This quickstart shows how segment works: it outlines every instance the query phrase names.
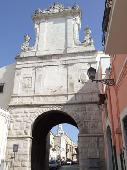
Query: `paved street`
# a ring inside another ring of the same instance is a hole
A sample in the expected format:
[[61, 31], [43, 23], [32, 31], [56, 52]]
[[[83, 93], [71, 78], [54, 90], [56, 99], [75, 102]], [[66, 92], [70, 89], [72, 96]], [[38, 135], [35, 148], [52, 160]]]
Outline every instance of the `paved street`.
[[64, 165], [66, 166], [62, 166], [59, 170], [79, 170], [78, 165]]

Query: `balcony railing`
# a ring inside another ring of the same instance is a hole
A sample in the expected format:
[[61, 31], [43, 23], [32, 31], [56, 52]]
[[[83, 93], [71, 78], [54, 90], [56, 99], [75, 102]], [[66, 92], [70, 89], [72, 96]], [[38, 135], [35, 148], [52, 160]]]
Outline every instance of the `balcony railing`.
[[106, 0], [105, 3], [105, 7], [103, 19], [102, 26], [103, 35], [102, 38], [102, 45], [105, 45], [106, 35], [108, 28], [109, 21], [110, 19], [110, 15], [112, 4], [112, 0]]

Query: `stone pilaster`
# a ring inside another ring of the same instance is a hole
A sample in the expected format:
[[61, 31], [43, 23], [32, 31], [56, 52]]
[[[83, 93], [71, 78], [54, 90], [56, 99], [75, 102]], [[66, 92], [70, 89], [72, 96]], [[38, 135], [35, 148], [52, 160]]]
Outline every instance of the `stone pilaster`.
[[[9, 170], [30, 170], [31, 168], [31, 153], [30, 155], [31, 149], [31, 141], [32, 141], [30, 137], [24, 136], [20, 137], [8, 137], [7, 153], [8, 157], [7, 156], [8, 166]], [[13, 153], [13, 145], [16, 144], [18, 145], [18, 152]]]
[[100, 170], [104, 170], [104, 155], [103, 148], [104, 150], [103, 145], [103, 134], [79, 134], [79, 160], [80, 170], [93, 170], [95, 169]]

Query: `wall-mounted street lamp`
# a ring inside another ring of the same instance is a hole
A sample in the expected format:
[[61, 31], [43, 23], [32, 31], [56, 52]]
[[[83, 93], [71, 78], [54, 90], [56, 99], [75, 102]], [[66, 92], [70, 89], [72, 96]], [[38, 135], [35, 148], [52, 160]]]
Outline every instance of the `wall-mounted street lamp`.
[[87, 72], [87, 74], [90, 80], [92, 80], [92, 82], [95, 81], [96, 82], [100, 82], [109, 86], [111, 86], [115, 85], [115, 83], [114, 79], [101, 79], [99, 80], [95, 79], [96, 71], [96, 69], [92, 67], [90, 67]]
[[18, 149], [19, 145], [17, 144], [13, 144], [13, 148], [14, 158], [15, 160], [15, 156], [18, 151]]

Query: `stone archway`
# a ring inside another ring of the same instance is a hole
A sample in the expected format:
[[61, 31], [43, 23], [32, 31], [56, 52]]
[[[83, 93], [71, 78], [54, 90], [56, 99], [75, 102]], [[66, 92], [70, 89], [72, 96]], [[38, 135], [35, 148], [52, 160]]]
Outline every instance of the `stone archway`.
[[33, 137], [32, 142], [31, 159], [31, 169], [34, 170], [40, 170], [43, 168], [44, 170], [48, 169], [47, 165], [48, 161], [47, 158], [48, 151], [46, 150], [48, 141], [47, 140], [47, 136], [49, 132], [52, 128], [58, 124], [64, 123], [68, 123], [72, 125], [77, 127], [77, 125], [74, 119], [69, 115], [68, 114], [61, 111], [56, 110], [52, 110], [47, 112], [46, 112], [37, 117], [37, 118], [34, 122], [32, 130], [32, 135]]
[[[54, 126], [60, 123], [68, 123], [78, 127], [79, 131], [78, 143], [79, 153], [79, 162], [80, 170], [87, 170], [91, 168], [100, 168], [100, 170], [104, 170], [104, 159], [103, 140], [102, 127], [99, 107], [97, 102], [91, 101], [93, 102], [72, 103], [52, 105], [20, 105], [10, 106], [11, 117], [11, 121], [13, 125], [9, 132], [7, 153], [10, 158], [13, 151], [13, 144], [18, 144], [19, 150], [15, 157], [14, 166], [17, 170], [31, 170], [31, 161], [32, 163], [32, 170], [39, 170], [42, 168], [46, 170], [46, 158], [47, 160], [46, 153], [46, 137], [50, 129]], [[31, 131], [31, 124], [32, 126], [32, 134]], [[8, 167], [12, 170], [14, 168]], [[32, 153], [31, 150], [31, 145], [32, 147]]]

